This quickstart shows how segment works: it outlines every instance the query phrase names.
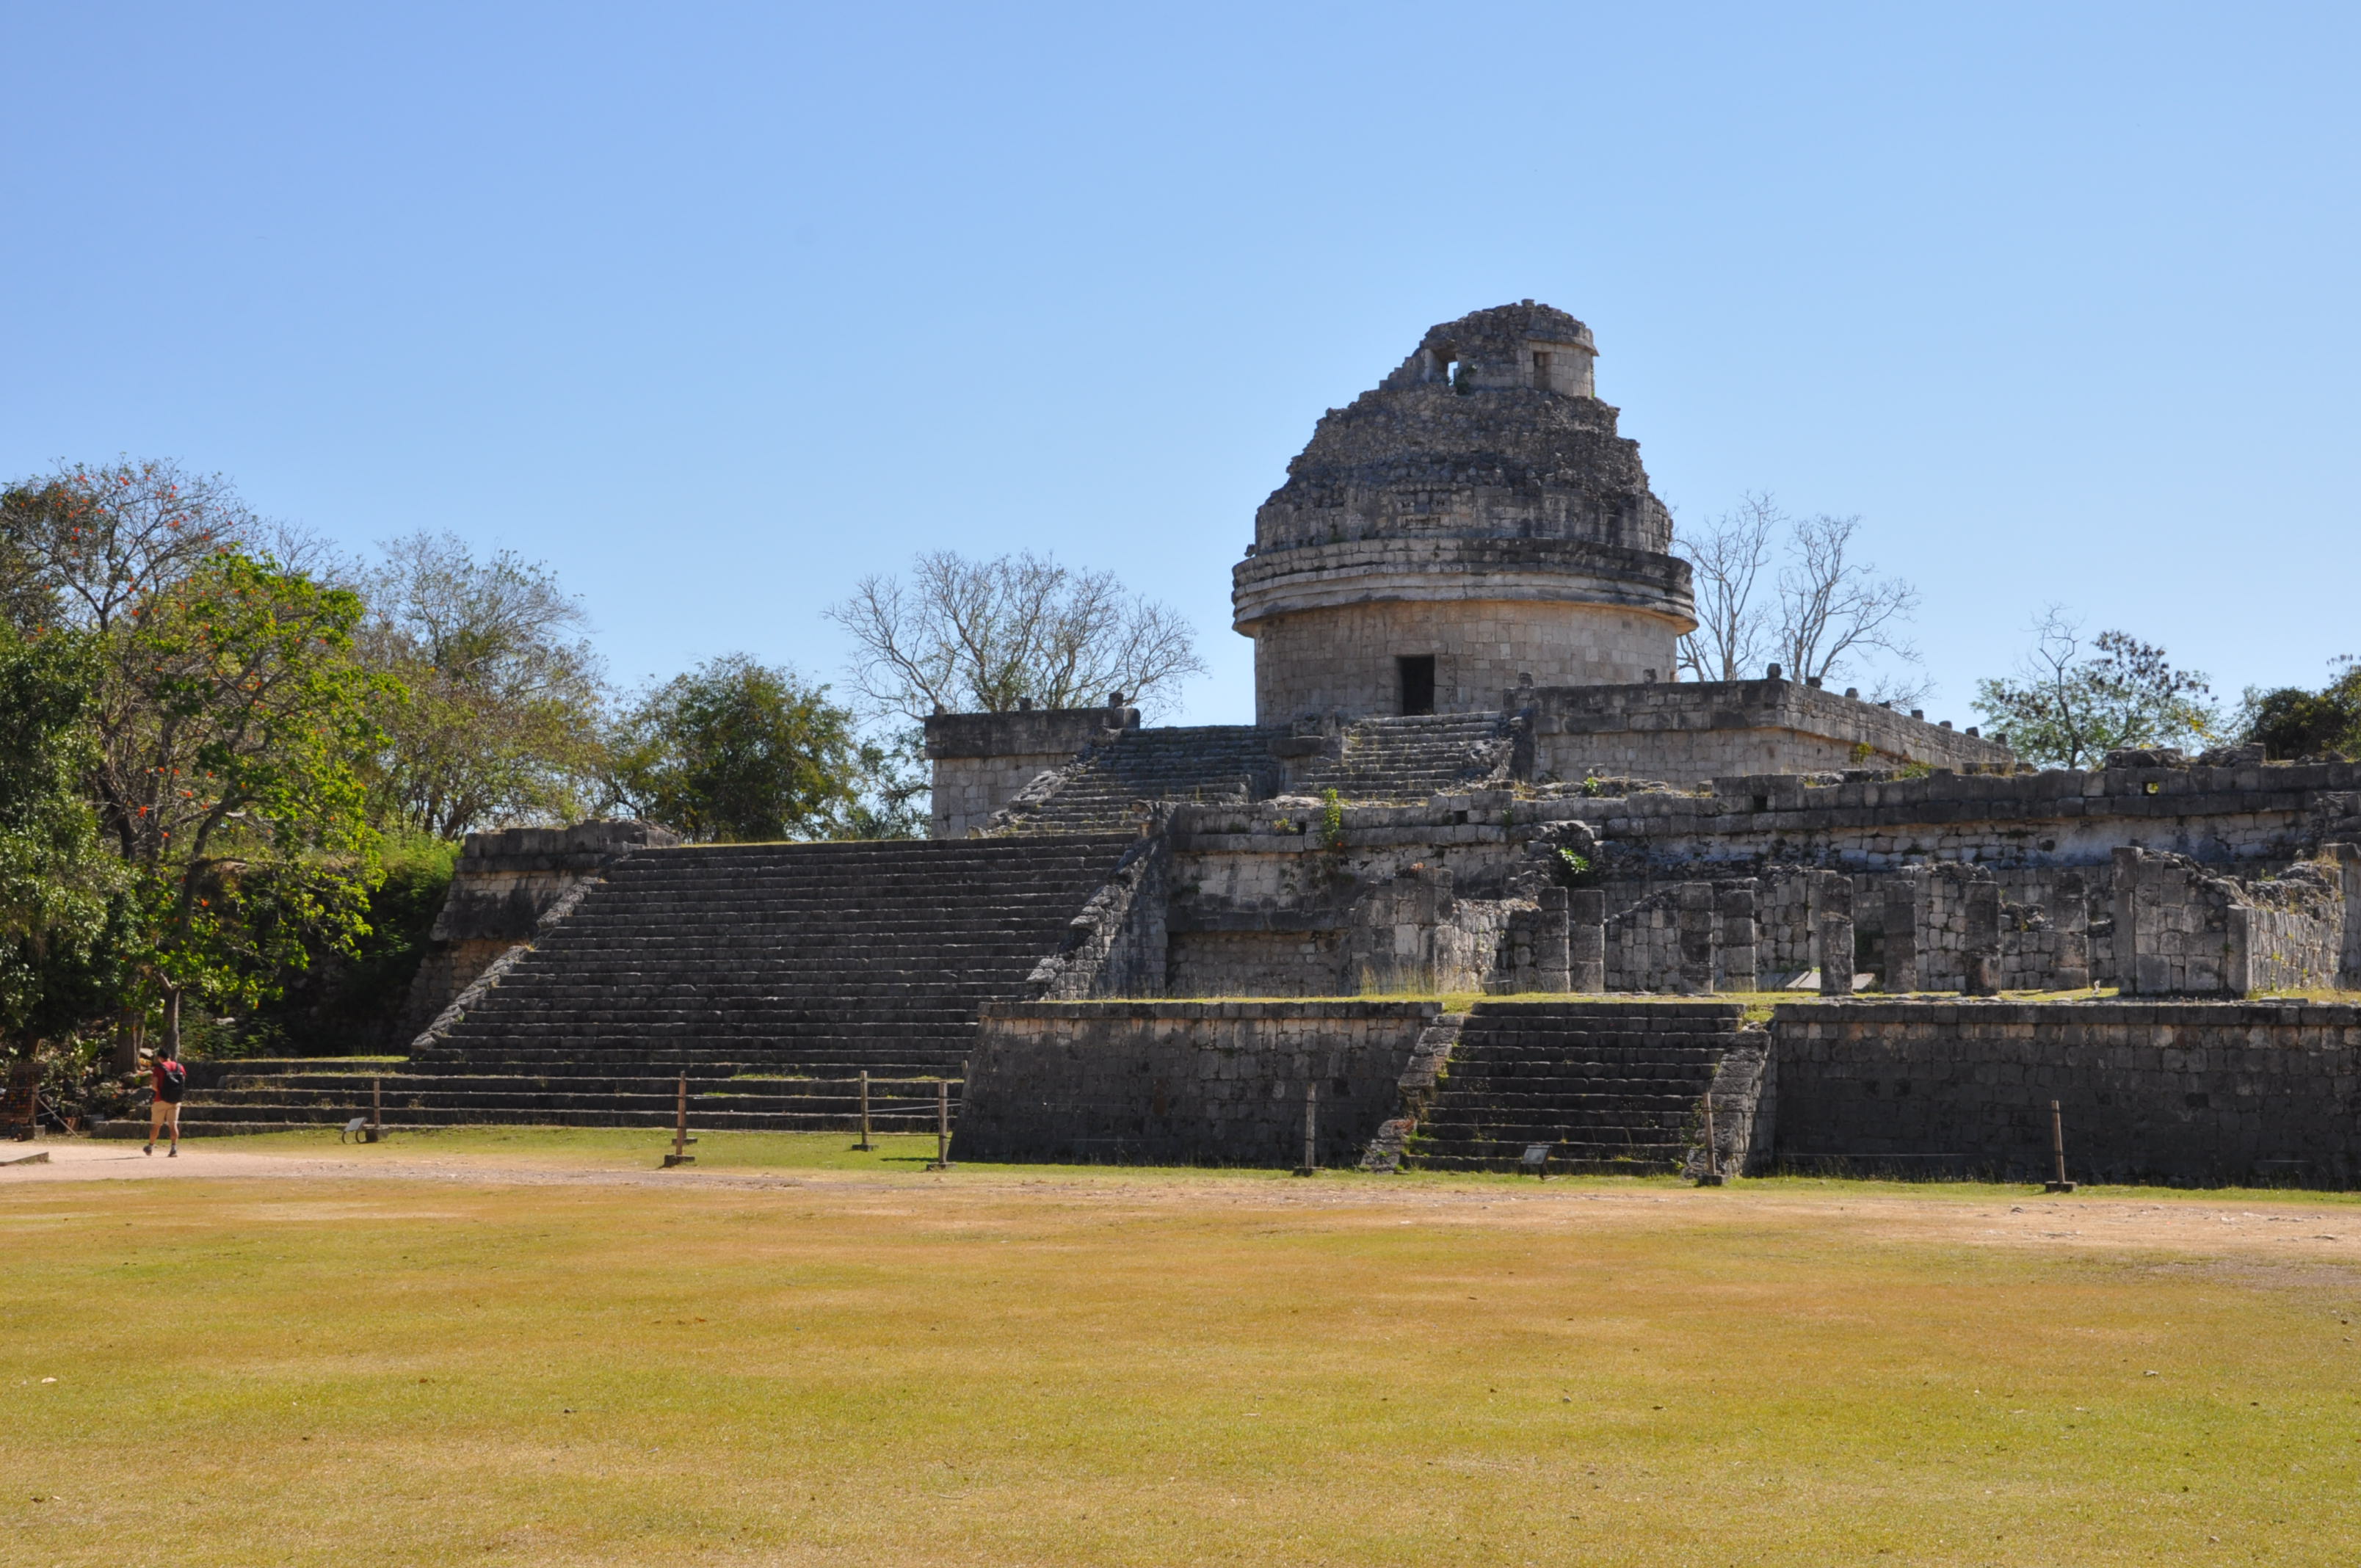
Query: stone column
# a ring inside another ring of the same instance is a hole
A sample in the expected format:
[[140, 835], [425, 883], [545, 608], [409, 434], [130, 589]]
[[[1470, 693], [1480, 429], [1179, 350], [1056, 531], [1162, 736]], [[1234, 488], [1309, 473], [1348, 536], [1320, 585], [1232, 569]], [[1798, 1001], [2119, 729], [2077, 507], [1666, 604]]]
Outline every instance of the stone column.
[[1717, 913], [1719, 924], [1717, 984], [1721, 990], [1753, 991], [1758, 985], [1757, 898], [1755, 884], [1750, 880], [1717, 892]]
[[2057, 879], [2049, 916], [2059, 941], [2057, 962], [2050, 982], [2057, 989], [2081, 989], [2092, 983], [2086, 880], [2080, 872], [2068, 872]]
[[1890, 993], [1915, 992], [1921, 986], [1918, 957], [1919, 924], [1925, 892], [1925, 876], [1918, 872], [1905, 872], [1885, 887], [1883, 905], [1885, 989]]
[[1828, 996], [1850, 995], [1853, 991], [1853, 968], [1852, 956], [1855, 945], [1855, 924], [1850, 914], [1822, 914], [1817, 927], [1821, 994]]
[[1587, 994], [1605, 991], [1606, 984], [1606, 955], [1605, 951], [1606, 894], [1601, 889], [1578, 889], [1568, 892], [1568, 975], [1566, 990]]
[[1685, 883], [1679, 885], [1678, 898], [1680, 982], [1683, 992], [1692, 994], [1708, 994], [1714, 991], [1716, 931], [1715, 890], [1710, 883]]
[[1965, 888], [1965, 936], [1962, 993], [1987, 997], [1997, 993], [2001, 959], [2001, 890], [1996, 881], [1989, 878], [1969, 883]]
[[2117, 984], [2122, 994], [2128, 995], [2140, 992], [2140, 958], [2142, 947], [2138, 923], [2141, 850], [2132, 846], [2113, 850], [2114, 964]]
[[[1853, 968], [1852, 925], [1853, 886], [1850, 875], [1839, 872], [1810, 872], [1807, 904], [1807, 927], [1811, 938], [1810, 962], [1821, 971], [1824, 992], [1830, 967], [1841, 969], [1847, 980], [1847, 994]], [[1824, 939], [1824, 923], [1831, 916], [1841, 916], [1848, 926], [1841, 960], [1834, 967], [1825, 962], [1828, 950]]]
[[1547, 887], [1539, 894], [1539, 918], [1533, 937], [1533, 958], [1538, 989], [1546, 992], [1561, 992], [1574, 989], [1570, 981], [1570, 891], [1562, 887]]
[[2336, 869], [2343, 899], [2343, 916], [2341, 954], [2335, 983], [2338, 989], [2361, 991], [2361, 846], [2346, 843], [2327, 845], [2323, 857]]

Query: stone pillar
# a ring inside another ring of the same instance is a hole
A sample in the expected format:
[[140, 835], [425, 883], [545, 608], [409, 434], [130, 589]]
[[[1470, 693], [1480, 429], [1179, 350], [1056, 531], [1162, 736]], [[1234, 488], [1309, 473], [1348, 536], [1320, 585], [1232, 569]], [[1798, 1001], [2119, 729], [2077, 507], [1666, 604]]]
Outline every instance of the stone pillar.
[[1595, 993], [1606, 990], [1606, 893], [1599, 889], [1578, 889], [1568, 892], [1568, 991], [1582, 993]]
[[1716, 929], [1715, 890], [1710, 883], [1685, 883], [1679, 885], [1678, 898], [1680, 982], [1684, 994], [1708, 994], [1714, 991]]
[[1717, 910], [1719, 924], [1717, 984], [1719, 990], [1753, 992], [1758, 987], [1757, 898], [1755, 883], [1751, 880], [1718, 891]]
[[1825, 961], [1828, 950], [1822, 939], [1824, 922], [1831, 916], [1840, 916], [1847, 922], [1848, 933], [1842, 957], [1838, 965], [1847, 978], [1849, 993], [1850, 975], [1853, 971], [1853, 951], [1850, 931], [1853, 909], [1853, 886], [1850, 875], [1839, 872], [1810, 872], [1807, 904], [1807, 928], [1812, 941], [1808, 956], [1812, 966], [1821, 970], [1824, 989], [1830, 966]]
[[1919, 924], [1925, 891], [1924, 873], [1907, 871], [1885, 887], [1883, 904], [1884, 953], [1886, 965], [1884, 989], [1890, 993], [1913, 992], [1920, 988]]
[[1822, 914], [1817, 931], [1819, 958], [1820, 992], [1826, 996], [1850, 995], [1853, 991], [1853, 968], [1852, 958], [1855, 943], [1855, 925], [1850, 914]]
[[2057, 961], [2050, 982], [2056, 989], [2082, 989], [2092, 983], [2088, 931], [2088, 886], [2085, 879], [2080, 872], [2068, 872], [2057, 879], [2049, 915], [2059, 943]]
[[1570, 891], [1562, 887], [1547, 887], [1539, 894], [1539, 918], [1533, 938], [1537, 989], [1546, 992], [1562, 992], [1575, 989], [1570, 981]]
[[2139, 889], [2141, 851], [2132, 846], [2113, 850], [2114, 962], [2120, 993], [2130, 996], [2142, 991], [2140, 981]]
[[2343, 919], [2341, 957], [2335, 983], [2338, 989], [2361, 991], [2361, 846], [2346, 843], [2327, 845], [2323, 857], [2336, 869], [2343, 899]]
[[1965, 936], [1962, 993], [1985, 997], [1997, 994], [2001, 962], [2001, 889], [1995, 879], [1970, 882], [1965, 888]]
[[2234, 904], [2225, 912], [2226, 916], [2222, 974], [2224, 990], [2230, 995], [2241, 998], [2249, 997], [2257, 990], [2251, 924], [2256, 911], [2246, 905]]

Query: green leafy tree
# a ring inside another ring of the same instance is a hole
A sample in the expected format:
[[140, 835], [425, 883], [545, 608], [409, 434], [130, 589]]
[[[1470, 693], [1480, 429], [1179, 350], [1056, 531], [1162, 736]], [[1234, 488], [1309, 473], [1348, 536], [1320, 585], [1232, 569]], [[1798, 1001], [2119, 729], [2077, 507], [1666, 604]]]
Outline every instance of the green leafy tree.
[[2202, 745], [2222, 728], [2202, 674], [2177, 669], [2161, 649], [2118, 630], [2103, 631], [2085, 644], [2077, 623], [2054, 605], [2035, 622], [2036, 642], [2015, 678], [1980, 681], [1974, 706], [1988, 727], [2001, 733], [2019, 758], [2036, 763], [2074, 768], [2095, 766], [2111, 749]]
[[2347, 655], [2334, 662], [2333, 678], [2317, 692], [2296, 686], [2270, 690], [2248, 689], [2242, 704], [2240, 731], [2246, 743], [2262, 745], [2270, 760], [2286, 760], [2322, 755], [2361, 756], [2361, 661]]
[[398, 681], [378, 713], [386, 738], [369, 770], [374, 809], [379, 823], [450, 839], [482, 826], [578, 818], [587, 812], [602, 761], [600, 724], [606, 696], [598, 659], [584, 638], [585, 614], [547, 569], [504, 553], [481, 562], [456, 538], [421, 533], [386, 544], [384, 565], [364, 581], [371, 612], [359, 638], [366, 663]]
[[346, 951], [364, 932], [367, 896], [377, 877], [377, 836], [368, 825], [359, 763], [379, 739], [369, 711], [390, 684], [363, 669], [353, 651], [361, 599], [264, 560], [225, 550], [129, 610], [120, 631], [105, 642], [95, 721], [97, 753], [91, 778], [103, 833], [132, 874], [146, 941], [145, 978], [166, 1000], [168, 1030], [176, 1041], [182, 994], [247, 1005], [276, 992], [285, 971], [305, 966], [315, 948]]
[[865, 755], [849, 710], [828, 700], [826, 686], [805, 684], [791, 668], [765, 666], [745, 654], [719, 657], [650, 691], [625, 717], [610, 744], [609, 806], [664, 823], [694, 840], [722, 842], [848, 837], [853, 829], [865, 771], [884, 762]]
[[87, 641], [57, 630], [30, 636], [0, 623], [0, 1056], [27, 1049], [38, 1040], [70, 1033], [104, 1008], [103, 992], [120, 978], [112, 966], [119, 952], [122, 878], [98, 844], [95, 819], [81, 790], [91, 751], [87, 725], [94, 664]]

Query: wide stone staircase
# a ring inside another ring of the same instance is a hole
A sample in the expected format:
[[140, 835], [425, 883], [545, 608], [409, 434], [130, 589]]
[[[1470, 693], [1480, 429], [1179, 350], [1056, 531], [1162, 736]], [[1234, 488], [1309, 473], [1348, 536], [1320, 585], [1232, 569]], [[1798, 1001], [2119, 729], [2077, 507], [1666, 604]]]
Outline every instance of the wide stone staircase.
[[1530, 1145], [1549, 1145], [1551, 1172], [1660, 1174], [1679, 1171], [1698, 1137], [1701, 1104], [1725, 1056], [1742, 1043], [1743, 1007], [1729, 1003], [1568, 1002], [1478, 1003], [1469, 1014], [1439, 1083], [1408, 1142], [1406, 1164], [1417, 1168], [1514, 1170]]
[[[193, 1089], [181, 1114], [184, 1134], [341, 1123], [371, 1113], [374, 1092], [389, 1126], [493, 1123], [585, 1125], [669, 1125], [682, 1079], [689, 1080], [691, 1127], [793, 1130], [850, 1125], [861, 1072], [872, 1076], [873, 1124], [884, 1131], [934, 1126], [939, 1080], [960, 1078], [983, 1001], [1021, 997], [1035, 964], [1061, 947], [1070, 922], [1113, 873], [1137, 835], [648, 849], [628, 855], [456, 1022], [401, 1061], [221, 1064], [217, 1087]], [[145, 1119], [107, 1132], [144, 1137]]]

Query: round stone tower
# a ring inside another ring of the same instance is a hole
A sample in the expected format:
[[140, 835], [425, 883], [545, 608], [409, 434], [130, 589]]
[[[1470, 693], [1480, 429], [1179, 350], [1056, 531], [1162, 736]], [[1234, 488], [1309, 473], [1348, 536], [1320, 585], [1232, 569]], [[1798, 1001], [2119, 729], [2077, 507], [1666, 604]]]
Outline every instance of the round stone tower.
[[1616, 434], [1617, 410], [1594, 396], [1592, 333], [1566, 313], [1528, 302], [1482, 311], [1432, 329], [1402, 366], [1345, 409], [1330, 411], [1257, 517], [1255, 543], [1234, 570], [1234, 627], [1256, 640], [1257, 722], [1268, 726], [1333, 710], [1354, 716], [1495, 710], [1524, 674], [1544, 686], [1672, 681], [1677, 638], [1695, 625], [1687, 565], [1670, 555], [1671, 516], [1650, 490], [1635, 443]]

